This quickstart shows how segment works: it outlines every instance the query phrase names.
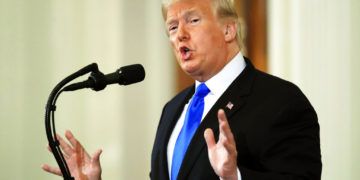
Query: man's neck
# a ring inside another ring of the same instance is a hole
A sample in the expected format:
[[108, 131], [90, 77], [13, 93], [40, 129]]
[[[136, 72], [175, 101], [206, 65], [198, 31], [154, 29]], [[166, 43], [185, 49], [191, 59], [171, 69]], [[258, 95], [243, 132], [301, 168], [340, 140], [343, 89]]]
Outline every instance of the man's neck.
[[197, 77], [193, 77], [193, 79], [200, 82], [204, 82], [210, 79], [217, 74], [233, 59], [240, 51], [240, 50], [237, 44], [231, 44], [230, 46], [229, 44], [229, 49], [225, 59], [227, 60], [222, 63], [217, 69], [216, 67], [216, 71], [212, 72], [211, 72], [207, 75], [202, 75]]

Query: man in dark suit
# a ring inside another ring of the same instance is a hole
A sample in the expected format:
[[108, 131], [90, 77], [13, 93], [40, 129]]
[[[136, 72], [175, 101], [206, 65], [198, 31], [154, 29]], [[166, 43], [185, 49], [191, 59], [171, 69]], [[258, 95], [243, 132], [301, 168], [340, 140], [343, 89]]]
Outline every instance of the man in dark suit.
[[[179, 64], [184, 71], [196, 81], [194, 85], [181, 92], [165, 105], [158, 127], [152, 153], [151, 169], [150, 178], [155, 179], [240, 179], [246, 180], [267, 179], [281, 180], [286, 179], [320, 179], [322, 166], [320, 150], [319, 127], [315, 111], [300, 89], [291, 83], [256, 70], [248, 59], [244, 58], [239, 51], [241, 47], [238, 18], [231, 2], [226, 0], [177, 0], [163, 5], [163, 14], [171, 43]], [[198, 99], [197, 95], [200, 86], [206, 86], [208, 90], [202, 100], [203, 106], [195, 108], [203, 113], [196, 127], [189, 135], [183, 135], [192, 130], [191, 124], [196, 115], [191, 114], [194, 102]]]
[[[163, 3], [163, 14], [169, 38], [180, 67], [195, 80], [195, 85], [188, 88], [178, 94], [164, 106], [158, 127], [152, 153], [150, 178], [155, 180], [178, 179], [210, 180], [214, 179], [271, 180], [305, 179], [314, 180], [320, 179], [322, 166], [321, 161], [319, 133], [319, 126], [315, 110], [299, 88], [291, 83], [256, 70], [248, 59], [244, 58], [240, 52], [241, 44], [240, 28], [238, 17], [230, 0], [174, 0], [169, 3]], [[72, 175], [79, 179], [100, 179], [101, 169], [99, 161], [100, 150], [90, 157], [70, 132], [65, 132], [70, 145], [59, 137], [61, 147], [71, 170]], [[44, 165], [42, 169], [54, 174], [61, 175], [59, 168]]]

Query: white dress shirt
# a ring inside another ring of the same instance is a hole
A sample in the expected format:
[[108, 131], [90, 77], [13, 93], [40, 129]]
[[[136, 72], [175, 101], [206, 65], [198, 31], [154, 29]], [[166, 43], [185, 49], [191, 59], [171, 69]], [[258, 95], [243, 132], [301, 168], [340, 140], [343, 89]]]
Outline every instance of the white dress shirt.
[[[209, 94], [204, 98], [205, 105], [204, 106], [204, 111], [201, 120], [202, 121], [203, 119], [216, 102], [225, 91], [236, 78], [244, 69], [246, 65], [245, 61], [240, 51], [227, 65], [225, 65], [223, 69], [209, 80], [205, 82], [206, 85], [210, 90]], [[186, 105], [185, 105], [181, 115], [176, 124], [170, 137], [167, 148], [167, 156], [169, 176], [171, 177], [171, 172], [172, 160], [175, 144], [178, 136], [184, 123], [185, 117], [189, 103], [192, 99], [192, 97]], [[196, 88], [202, 82], [195, 81]], [[241, 180], [240, 172], [238, 168], [238, 176], [239, 180]]]

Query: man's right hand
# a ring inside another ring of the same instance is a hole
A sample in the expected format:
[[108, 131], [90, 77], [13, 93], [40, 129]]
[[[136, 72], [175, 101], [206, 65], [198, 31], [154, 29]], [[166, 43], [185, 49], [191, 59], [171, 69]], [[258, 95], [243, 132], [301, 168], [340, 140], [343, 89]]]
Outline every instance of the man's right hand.
[[[58, 134], [57, 137], [59, 141], [61, 149], [63, 153], [65, 159], [70, 170], [71, 175], [77, 180], [101, 180], [101, 167], [99, 158], [102, 151], [101, 149], [97, 150], [92, 156], [89, 155], [77, 139], [73, 135], [70, 131], [66, 131], [65, 136], [70, 143], [70, 144], [62, 139]], [[60, 169], [61, 168], [55, 167], [50, 166], [47, 164], [42, 165], [42, 169], [47, 172], [57, 175], [62, 176]], [[51, 149], [48, 147], [49, 151]]]

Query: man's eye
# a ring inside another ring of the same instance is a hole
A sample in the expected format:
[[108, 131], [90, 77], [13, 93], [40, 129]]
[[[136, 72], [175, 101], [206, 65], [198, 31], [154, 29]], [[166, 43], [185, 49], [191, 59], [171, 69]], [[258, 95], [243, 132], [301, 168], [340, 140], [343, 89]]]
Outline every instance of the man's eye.
[[177, 26], [170, 26], [169, 28], [169, 32], [173, 31], [177, 29]]
[[190, 22], [192, 23], [196, 23], [200, 21], [200, 19], [198, 18], [194, 18], [193, 20], [192, 18]]

